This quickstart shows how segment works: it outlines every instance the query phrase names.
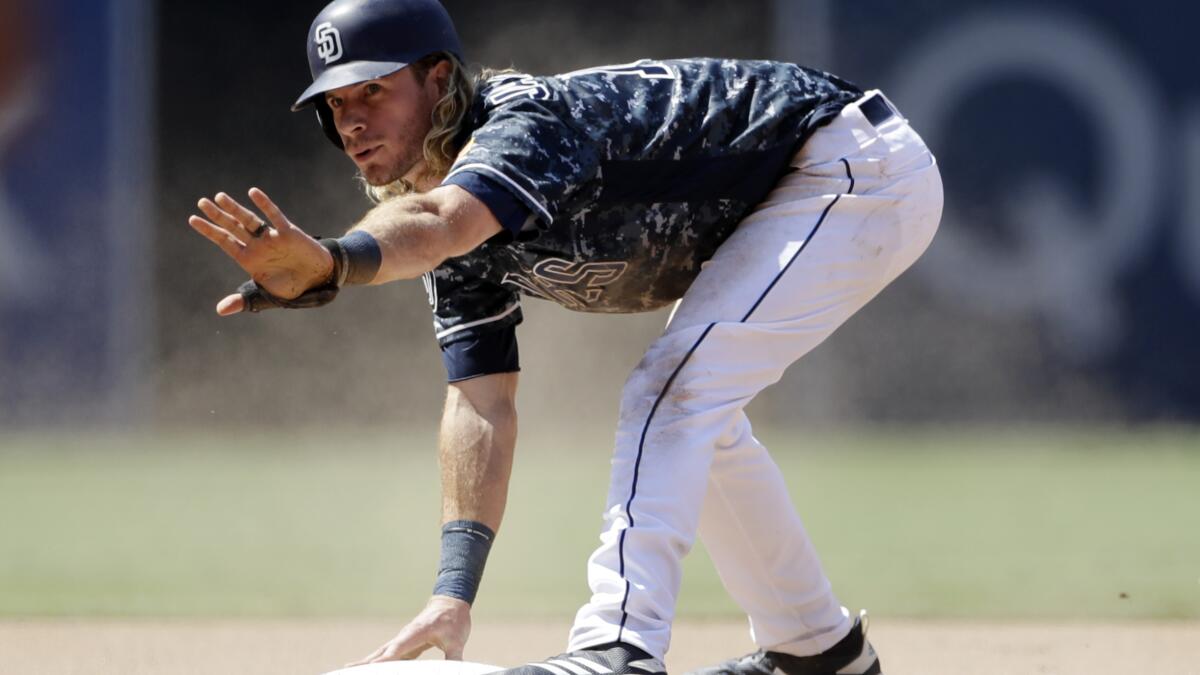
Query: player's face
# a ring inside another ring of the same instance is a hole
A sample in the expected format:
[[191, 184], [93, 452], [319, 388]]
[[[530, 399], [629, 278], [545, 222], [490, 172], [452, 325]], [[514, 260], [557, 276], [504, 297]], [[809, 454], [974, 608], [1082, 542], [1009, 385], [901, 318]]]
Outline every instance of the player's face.
[[423, 140], [432, 127], [431, 112], [441, 93], [436, 68], [428, 73], [422, 84], [409, 67], [385, 77], [333, 90], [326, 94], [326, 100], [333, 112], [334, 122], [348, 155], [352, 159], [367, 182], [372, 185], [384, 185], [411, 174], [423, 164]]

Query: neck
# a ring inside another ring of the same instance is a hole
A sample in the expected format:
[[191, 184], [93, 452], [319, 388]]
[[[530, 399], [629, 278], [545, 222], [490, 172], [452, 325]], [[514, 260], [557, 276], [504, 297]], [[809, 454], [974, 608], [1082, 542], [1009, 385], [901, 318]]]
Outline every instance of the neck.
[[404, 179], [411, 184], [416, 192], [423, 193], [430, 191], [439, 185], [445, 177], [442, 175], [431, 175], [427, 170], [427, 163], [423, 160], [415, 165], [409, 172], [405, 174]]

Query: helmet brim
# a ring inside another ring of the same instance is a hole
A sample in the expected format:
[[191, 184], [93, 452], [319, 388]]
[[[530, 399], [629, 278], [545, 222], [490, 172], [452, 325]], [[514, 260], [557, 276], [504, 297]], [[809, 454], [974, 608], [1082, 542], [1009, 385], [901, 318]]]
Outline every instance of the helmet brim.
[[326, 70], [304, 91], [291, 108], [294, 111], [299, 111], [311, 103], [318, 96], [332, 90], [351, 85], [387, 76], [396, 72], [409, 65], [408, 63], [368, 61], [358, 61], [337, 65]]

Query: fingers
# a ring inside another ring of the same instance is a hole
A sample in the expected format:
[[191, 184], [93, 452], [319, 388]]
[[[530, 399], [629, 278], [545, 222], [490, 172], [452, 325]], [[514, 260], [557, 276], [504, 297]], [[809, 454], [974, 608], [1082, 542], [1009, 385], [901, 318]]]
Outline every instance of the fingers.
[[278, 230], [285, 230], [292, 226], [290, 222], [275, 203], [260, 189], [255, 187], [250, 189], [248, 194], [257, 207], [265, 214], [272, 225]]
[[191, 216], [188, 221], [189, 225], [200, 234], [219, 247], [228, 255], [236, 260], [246, 245], [225, 229], [197, 216]]
[[465, 645], [454, 645], [456, 646], [447, 645], [444, 652], [445, 658], [446, 660], [457, 661], [463, 660], [463, 654]]
[[470, 630], [469, 605], [460, 601], [434, 596], [421, 614], [403, 628], [395, 637], [363, 659], [346, 665], [347, 667], [387, 661], [415, 659], [431, 647], [439, 648], [448, 660], [461, 660]]
[[376, 656], [370, 662], [379, 662], [395, 660], [414, 660], [433, 645], [424, 631], [410, 631], [406, 629], [401, 631], [399, 635], [386, 645], [383, 653]]
[[234, 218], [249, 235], [260, 234], [260, 229], [267, 223], [262, 218], [242, 205], [225, 193], [217, 193], [215, 200], [217, 204]]
[[197, 202], [197, 206], [212, 222], [232, 235], [244, 244], [249, 242], [252, 237], [246, 229], [239, 221], [208, 198], [203, 198]]
[[216, 307], [216, 312], [221, 316], [228, 316], [239, 313], [245, 310], [245, 302], [242, 294], [231, 294], [222, 299]]
[[343, 666], [347, 668], [368, 664], [376, 658], [383, 654], [389, 645], [385, 644], [364, 658], [357, 661], [347, 663]]
[[408, 644], [410, 640], [400, 641], [399, 636], [382, 646], [361, 660], [345, 664], [347, 668], [374, 663], [398, 660], [414, 660], [431, 646], [427, 643], [421, 642], [414, 648], [404, 651], [404, 645]]
[[279, 208], [261, 189], [253, 188], [250, 192], [251, 198], [267, 217], [266, 220], [242, 205], [224, 192], [218, 193], [213, 200], [203, 198], [197, 202], [197, 206], [209, 219], [208, 223], [227, 232], [242, 244], [250, 244], [252, 239], [261, 237], [264, 233], [263, 228], [270, 223], [275, 230], [285, 230], [293, 227]]

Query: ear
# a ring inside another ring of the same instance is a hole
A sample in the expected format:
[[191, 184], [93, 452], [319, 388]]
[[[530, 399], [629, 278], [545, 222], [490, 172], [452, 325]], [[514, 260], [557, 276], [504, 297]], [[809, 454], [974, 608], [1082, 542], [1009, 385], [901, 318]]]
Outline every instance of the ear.
[[449, 81], [453, 68], [451, 61], [447, 59], [438, 62], [427, 75], [426, 80], [427, 83], [432, 82], [436, 89], [437, 98], [439, 99], [445, 95], [449, 86]]

